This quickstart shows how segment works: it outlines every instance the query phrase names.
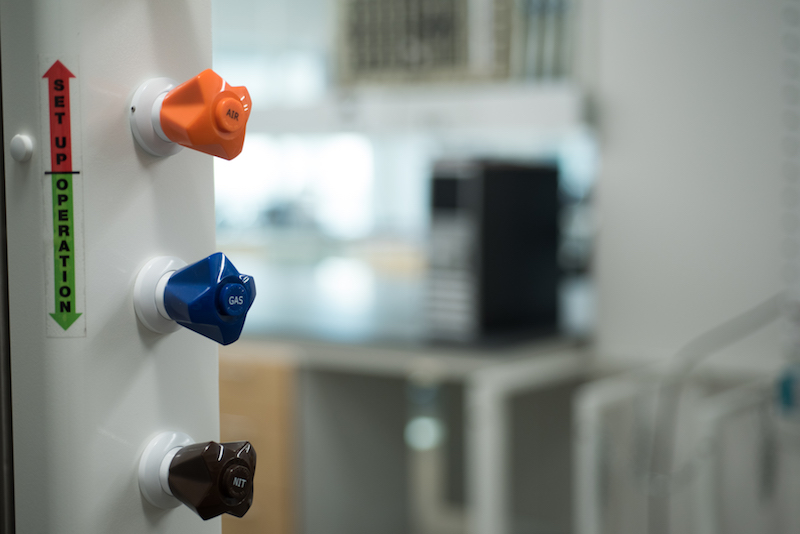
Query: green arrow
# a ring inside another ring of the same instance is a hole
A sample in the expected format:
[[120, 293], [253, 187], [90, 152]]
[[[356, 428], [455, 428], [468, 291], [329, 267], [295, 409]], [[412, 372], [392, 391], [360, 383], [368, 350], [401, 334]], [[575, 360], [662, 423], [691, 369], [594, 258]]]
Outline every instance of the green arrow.
[[55, 312], [49, 315], [65, 330], [69, 329], [80, 316], [76, 311], [75, 260], [75, 224], [73, 196], [73, 173], [52, 174], [54, 264]]

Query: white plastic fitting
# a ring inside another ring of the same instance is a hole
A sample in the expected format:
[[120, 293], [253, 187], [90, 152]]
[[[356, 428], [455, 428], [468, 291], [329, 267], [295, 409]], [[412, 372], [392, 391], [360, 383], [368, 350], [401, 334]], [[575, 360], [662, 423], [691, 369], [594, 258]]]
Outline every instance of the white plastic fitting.
[[29, 160], [33, 152], [33, 141], [28, 135], [17, 134], [10, 140], [10, 153], [13, 159], [18, 162], [25, 162]]
[[176, 271], [186, 266], [186, 262], [179, 258], [170, 256], [160, 256], [152, 259], [141, 269], [136, 279], [134, 286], [133, 298], [135, 311], [140, 322], [146, 327], [152, 331], [163, 334], [172, 333], [180, 328], [179, 324], [170, 318], [166, 311], [164, 303], [164, 293], [166, 285], [171, 275]]
[[135, 92], [131, 102], [130, 113], [131, 128], [135, 139], [144, 150], [150, 154], [159, 157], [174, 155], [183, 148], [166, 137], [161, 126], [160, 117], [161, 109], [165, 95], [179, 84], [170, 78], [156, 78], [144, 82]]
[[146, 500], [155, 506], [163, 509], [174, 508], [180, 505], [180, 501], [172, 495], [168, 480], [170, 465], [174, 457], [181, 448], [194, 443], [191, 437], [184, 433], [178, 432], [165, 432], [158, 435], [146, 446], [139, 463], [139, 484], [140, 490]]

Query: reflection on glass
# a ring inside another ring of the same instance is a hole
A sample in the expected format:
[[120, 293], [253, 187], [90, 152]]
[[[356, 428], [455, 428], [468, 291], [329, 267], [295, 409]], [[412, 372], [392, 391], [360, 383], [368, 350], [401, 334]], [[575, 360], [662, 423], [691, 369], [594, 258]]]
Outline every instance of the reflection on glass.
[[[423, 223], [425, 170], [411, 156], [403, 143], [393, 144], [390, 151], [362, 135], [342, 134], [308, 136], [249, 134], [242, 154], [236, 160], [215, 162], [218, 240], [221, 249], [235, 252], [238, 265], [253, 275], [258, 284], [259, 298], [250, 312], [244, 335], [288, 335], [350, 341], [385, 339], [419, 340], [424, 326], [421, 317], [424, 259], [420, 227]], [[375, 163], [376, 144], [382, 155], [382, 166]], [[376, 170], [382, 173], [377, 181]]]
[[218, 227], [226, 240], [239, 240], [245, 234], [266, 227], [282, 229], [317, 229], [325, 235], [336, 239], [352, 239], [364, 237], [371, 229], [371, 196], [373, 177], [372, 149], [368, 140], [363, 136], [348, 134], [308, 137], [249, 134], [242, 154], [232, 161], [216, 160], [215, 165]]

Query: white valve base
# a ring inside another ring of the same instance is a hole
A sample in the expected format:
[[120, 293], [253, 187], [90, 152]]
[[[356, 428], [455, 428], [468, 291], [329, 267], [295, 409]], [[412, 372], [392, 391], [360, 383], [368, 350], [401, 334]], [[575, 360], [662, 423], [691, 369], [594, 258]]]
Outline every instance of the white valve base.
[[155, 437], [147, 446], [142, 455], [139, 466], [139, 489], [147, 501], [159, 508], [174, 508], [180, 505], [180, 501], [173, 496], [168, 484], [169, 467], [175, 455], [181, 448], [194, 443], [191, 437], [184, 433], [178, 432], [164, 432]]
[[181, 328], [176, 322], [169, 318], [164, 305], [164, 292], [166, 284], [173, 272], [186, 266], [186, 262], [179, 258], [170, 256], [161, 256], [151, 260], [140, 270], [134, 285], [133, 300], [137, 317], [142, 324], [152, 331], [163, 334], [171, 333]]
[[178, 85], [177, 81], [167, 78], [156, 78], [144, 82], [135, 92], [131, 102], [130, 113], [131, 128], [135, 139], [142, 148], [150, 154], [158, 157], [173, 155], [180, 151], [182, 147], [166, 138], [160, 123], [160, 116], [161, 106], [167, 93]]

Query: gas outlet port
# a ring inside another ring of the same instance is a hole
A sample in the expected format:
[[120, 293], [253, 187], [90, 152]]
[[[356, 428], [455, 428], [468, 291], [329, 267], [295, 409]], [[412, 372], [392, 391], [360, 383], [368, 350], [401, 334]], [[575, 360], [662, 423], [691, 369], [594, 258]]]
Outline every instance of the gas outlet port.
[[143, 452], [139, 465], [139, 481], [140, 491], [148, 502], [159, 508], [168, 509], [184, 504], [205, 520], [227, 513], [239, 517], [243, 517], [252, 505], [256, 457], [256, 452], [248, 441], [224, 443], [210, 442], [195, 443], [189, 435], [179, 432], [164, 432], [152, 439]]
[[151, 155], [161, 157], [175, 154], [185, 147], [229, 160], [239, 155], [243, 146], [247, 122], [251, 111], [251, 100], [248, 90], [242, 86], [231, 86], [211, 69], [207, 69], [196, 76], [180, 84], [171, 78], [156, 78], [148, 80], [138, 87], [131, 101], [130, 112], [131, 131], [139, 146]]
[[171, 333], [183, 326], [223, 345], [235, 342], [241, 334], [247, 314], [256, 296], [255, 282], [251, 276], [240, 273], [225, 255], [218, 252], [190, 265], [178, 257], [166, 256], [153, 258], [140, 271], [134, 285], [134, 307], [139, 321], [151, 331], [163, 334]]

